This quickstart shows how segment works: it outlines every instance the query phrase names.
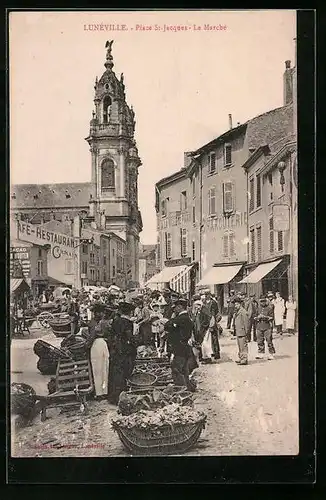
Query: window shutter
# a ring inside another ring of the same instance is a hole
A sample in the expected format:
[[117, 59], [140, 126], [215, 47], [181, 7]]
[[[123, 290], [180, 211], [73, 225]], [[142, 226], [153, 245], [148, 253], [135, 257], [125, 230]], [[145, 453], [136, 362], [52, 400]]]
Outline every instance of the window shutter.
[[223, 196], [224, 208], [224, 212], [228, 213], [233, 212], [234, 208], [233, 203], [233, 183], [229, 182], [227, 182], [223, 184]]
[[257, 253], [258, 261], [261, 261], [262, 259], [262, 229], [261, 227], [257, 227]]
[[192, 221], [194, 225], [196, 222], [196, 213], [195, 206], [193, 206], [192, 211]]
[[250, 234], [251, 252], [251, 262], [255, 262], [255, 232], [253, 228], [251, 231], [250, 229]]
[[224, 257], [228, 257], [229, 251], [229, 247], [228, 234], [224, 234], [223, 237], [223, 255]]
[[216, 169], [216, 153], [210, 153], [209, 158], [209, 173], [214, 173]]
[[282, 231], [278, 231], [278, 251], [283, 251], [283, 233]]
[[215, 188], [211, 187], [208, 193], [209, 209], [209, 215], [215, 215], [216, 213], [216, 192]]
[[256, 177], [256, 206], [257, 208], [261, 206], [261, 177], [262, 176], [258, 175]]
[[269, 245], [270, 253], [274, 253], [274, 229], [273, 222], [273, 218], [272, 216], [269, 220]]
[[181, 256], [183, 257], [187, 255], [187, 230], [185, 229], [181, 229]]
[[249, 203], [249, 210], [250, 212], [254, 210], [254, 178], [250, 179], [250, 190], [249, 194], [250, 198]]
[[224, 147], [224, 160], [225, 166], [228, 166], [232, 164], [232, 148], [231, 144], [225, 144]]
[[195, 256], [196, 258], [195, 251], [195, 241], [192, 241], [192, 260], [195, 261]]
[[230, 256], [234, 256], [236, 252], [235, 251], [235, 236], [234, 232], [230, 232], [232, 233], [229, 233], [229, 248]]

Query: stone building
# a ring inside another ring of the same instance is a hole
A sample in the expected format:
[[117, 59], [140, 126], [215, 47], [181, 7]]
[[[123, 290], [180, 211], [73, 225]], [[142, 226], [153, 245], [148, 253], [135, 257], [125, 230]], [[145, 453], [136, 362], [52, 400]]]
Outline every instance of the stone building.
[[96, 78], [93, 116], [90, 122], [90, 129], [86, 140], [90, 147], [91, 181], [80, 183], [48, 184], [20, 184], [11, 186], [11, 195], [10, 210], [23, 221], [35, 224], [45, 223], [51, 220], [56, 220], [69, 226], [76, 216], [81, 217], [83, 229], [91, 228], [104, 233], [115, 233], [124, 243], [125, 250], [124, 259], [124, 278], [127, 285], [132, 286], [138, 282], [138, 254], [139, 234], [142, 229], [142, 220], [138, 205], [138, 169], [141, 164], [134, 136], [135, 126], [135, 113], [126, 101], [124, 79], [122, 74], [119, 80], [113, 70], [112, 43], [108, 41], [104, 72], [100, 78]]
[[144, 287], [146, 282], [156, 274], [160, 270], [157, 266], [156, 245], [141, 245], [139, 253], [139, 283], [140, 287]]
[[242, 166], [260, 145], [268, 144], [272, 147], [278, 149], [290, 139], [293, 129], [293, 95], [288, 91], [289, 85], [293, 79], [293, 71], [287, 60], [284, 79], [286, 86], [284, 106], [267, 112], [233, 128], [230, 114], [230, 129], [218, 137], [194, 151], [185, 154], [185, 164], [180, 170], [156, 183], [156, 204], [160, 265], [164, 276], [170, 278], [171, 273], [164, 270], [170, 260], [179, 259], [179, 265], [187, 265], [193, 268], [193, 263], [198, 262], [198, 270], [195, 278], [197, 286], [209, 287], [217, 295], [221, 308], [225, 307], [230, 288], [235, 288], [244, 276], [248, 253], [248, 205], [250, 195], [247, 191], [247, 176]]

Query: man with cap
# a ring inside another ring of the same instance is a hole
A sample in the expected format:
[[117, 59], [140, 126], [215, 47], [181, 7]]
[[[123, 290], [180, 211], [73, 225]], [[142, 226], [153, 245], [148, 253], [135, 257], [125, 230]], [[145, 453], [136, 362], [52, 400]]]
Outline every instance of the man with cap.
[[209, 318], [209, 323], [208, 328], [211, 332], [213, 356], [212, 357], [216, 360], [220, 359], [220, 348], [218, 335], [219, 331], [218, 325], [219, 309], [218, 305], [216, 301], [212, 296], [210, 290], [205, 290], [205, 298], [203, 308], [205, 312]]
[[178, 299], [175, 303], [175, 311], [176, 317], [169, 320], [165, 325], [165, 329], [168, 333], [168, 342], [169, 342], [172, 354], [171, 366], [174, 385], [185, 386], [192, 392], [195, 390], [194, 386], [189, 379], [189, 363], [192, 357], [192, 350], [189, 344], [193, 330], [193, 324], [187, 311], [188, 301], [183, 299]]
[[242, 304], [241, 298], [235, 296], [234, 303], [235, 307], [234, 322], [235, 332], [237, 340], [238, 348], [238, 354], [239, 360], [235, 361], [239, 365], [248, 365], [248, 342], [247, 337], [248, 333], [249, 321], [248, 315]]
[[255, 294], [250, 294], [249, 298], [246, 299], [244, 303], [244, 307], [246, 310], [249, 318], [248, 337], [248, 342], [251, 342], [252, 339], [251, 334], [252, 329], [253, 331], [253, 340], [256, 341], [256, 324], [254, 318], [256, 316], [258, 304], [255, 298]]
[[126, 390], [127, 386], [127, 381], [131, 376], [134, 366], [137, 351], [136, 340], [133, 334], [133, 324], [131, 318], [134, 308], [133, 304], [126, 301], [119, 303], [119, 309], [120, 315], [113, 320], [108, 340], [110, 355], [109, 378], [109, 401], [114, 404], [117, 404], [121, 392]]
[[256, 318], [256, 333], [257, 337], [258, 353], [255, 359], [260, 359], [264, 358], [265, 352], [265, 340], [269, 349], [268, 359], [270, 360], [274, 359], [275, 349], [273, 344], [272, 333], [272, 324], [274, 311], [272, 305], [268, 301], [265, 296], [261, 296], [259, 301]]
[[230, 290], [230, 292], [229, 296], [227, 300], [227, 329], [230, 330], [232, 325], [232, 321], [234, 316], [235, 309], [234, 304], [235, 292], [234, 290]]

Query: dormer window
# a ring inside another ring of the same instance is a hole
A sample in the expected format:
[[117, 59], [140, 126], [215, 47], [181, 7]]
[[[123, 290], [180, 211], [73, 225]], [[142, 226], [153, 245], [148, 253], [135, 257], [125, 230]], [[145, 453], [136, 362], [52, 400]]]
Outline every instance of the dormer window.
[[232, 146], [233, 145], [225, 143], [227, 144], [224, 144], [224, 166], [226, 167], [230, 167], [232, 164]]
[[38, 199], [38, 194], [36, 194], [32, 197], [35, 199]]
[[72, 196], [68, 193], [66, 193], [65, 197], [66, 195], [66, 199], [72, 198], [70, 197]]
[[16, 199], [16, 193], [12, 193], [12, 194], [11, 198], [14, 199]]
[[110, 97], [109, 96], [105, 96], [103, 100], [103, 123], [108, 123], [109, 119], [110, 107], [112, 102]]

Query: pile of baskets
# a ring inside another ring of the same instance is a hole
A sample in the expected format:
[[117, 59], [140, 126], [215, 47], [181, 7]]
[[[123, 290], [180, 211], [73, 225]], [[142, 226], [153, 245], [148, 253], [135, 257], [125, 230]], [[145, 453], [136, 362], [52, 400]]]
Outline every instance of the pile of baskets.
[[67, 357], [67, 353], [62, 349], [59, 349], [44, 341], [40, 339], [35, 343], [33, 348], [34, 352], [39, 358], [37, 365], [38, 370], [44, 375], [54, 375], [56, 372], [57, 365], [60, 358]]
[[31, 416], [33, 412], [35, 406], [36, 400], [36, 392], [32, 387], [27, 384], [21, 383], [11, 383], [11, 413], [14, 415], [20, 415], [27, 418]]

